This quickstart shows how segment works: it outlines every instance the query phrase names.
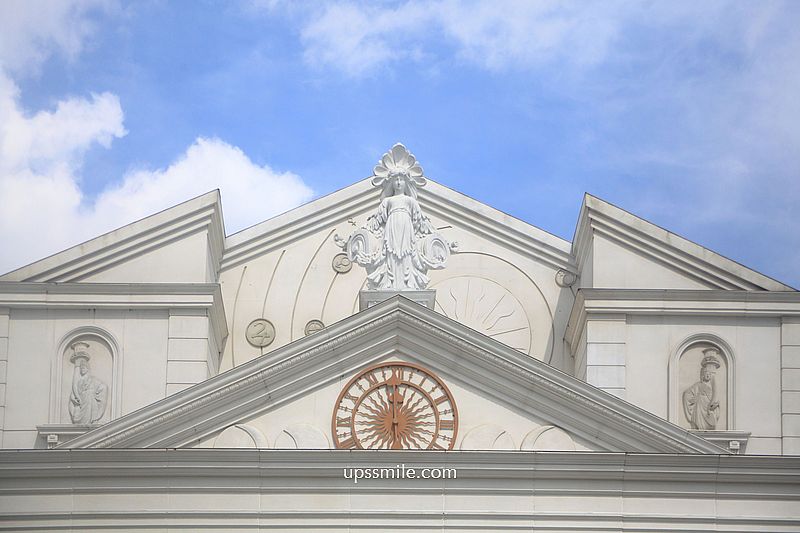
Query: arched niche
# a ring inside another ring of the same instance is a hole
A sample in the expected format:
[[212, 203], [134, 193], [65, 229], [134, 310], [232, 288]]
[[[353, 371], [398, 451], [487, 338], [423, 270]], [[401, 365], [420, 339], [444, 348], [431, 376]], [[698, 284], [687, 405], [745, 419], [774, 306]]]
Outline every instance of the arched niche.
[[735, 429], [734, 405], [734, 377], [735, 363], [733, 351], [725, 340], [715, 335], [703, 333], [692, 335], [679, 344], [672, 354], [669, 363], [669, 420], [685, 429], [715, 431]]
[[[122, 357], [117, 341], [107, 330], [94, 326], [85, 326], [73, 330], [62, 337], [52, 360], [51, 377], [50, 422], [54, 424], [96, 425], [105, 423], [119, 416], [121, 405], [121, 383]], [[75, 407], [70, 411], [71, 397], [77, 379], [83, 384], [84, 397], [90, 396], [99, 404], [101, 397], [105, 397], [105, 405], [98, 419], [86, 422], [96, 417], [83, 413]], [[80, 368], [81, 364], [87, 368], [83, 372]]]

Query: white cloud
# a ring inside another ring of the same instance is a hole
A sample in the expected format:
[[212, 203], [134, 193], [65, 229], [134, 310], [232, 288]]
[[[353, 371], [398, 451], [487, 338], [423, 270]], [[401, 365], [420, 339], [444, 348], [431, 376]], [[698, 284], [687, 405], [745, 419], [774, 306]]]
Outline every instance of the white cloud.
[[312, 192], [295, 174], [274, 172], [270, 167], [255, 164], [239, 149], [220, 140], [199, 138], [173, 163], [165, 169], [133, 171], [124, 176], [120, 184], [104, 191], [91, 203], [80, 189], [80, 172], [84, 153], [94, 145], [108, 147], [113, 139], [124, 136], [123, 113], [116, 96], [105, 93], [86, 99], [73, 98], [61, 101], [54, 111], [40, 111], [30, 116], [23, 112], [18, 101], [18, 90], [14, 82], [0, 72], [0, 194], [4, 207], [0, 212], [0, 236], [4, 249], [0, 257], [0, 271], [7, 271], [214, 189], [221, 189], [227, 231], [237, 230], [284, 211], [310, 199]]
[[113, 4], [113, 0], [3, 0], [0, 4], [0, 64], [7, 72], [24, 73], [35, 72], [52, 52], [57, 51], [62, 53], [68, 58], [73, 58], [80, 52], [86, 37], [92, 32], [93, 26], [90, 16], [93, 11], [109, 9]]
[[523, 67], [556, 61], [580, 65], [592, 65], [604, 60], [619, 28], [619, 2], [584, 2], [509, 0], [501, 2], [466, 2], [458, 0], [445, 0], [437, 10], [438, 21], [446, 35], [456, 42], [459, 54], [471, 62], [492, 69]]
[[6, 0], [0, 3], [0, 197], [4, 200], [0, 214], [0, 240], [4, 244], [0, 258], [0, 271], [7, 271], [214, 189], [220, 188], [223, 200], [227, 230], [237, 230], [284, 211], [310, 199], [312, 192], [298, 176], [288, 172], [280, 173], [254, 163], [238, 148], [217, 139], [198, 138], [176, 161], [164, 169], [132, 171], [91, 201], [81, 189], [81, 171], [85, 153], [97, 145], [109, 149], [113, 140], [125, 136], [124, 115], [118, 97], [111, 93], [93, 94], [88, 98], [63, 98], [54, 109], [28, 113], [20, 105], [19, 88], [9, 74], [24, 75], [34, 73], [51, 54], [58, 53], [72, 59], [79, 53], [92, 30], [92, 11], [113, 5], [111, 0]]
[[72, 242], [86, 236], [85, 227], [79, 223], [82, 197], [76, 172], [80, 167], [83, 154], [95, 144], [108, 146], [112, 138], [124, 136], [123, 114], [116, 96], [106, 93], [92, 96], [91, 100], [70, 99], [60, 102], [55, 111], [41, 111], [31, 116], [25, 114], [18, 104], [18, 90], [14, 82], [0, 71], [0, 196], [3, 200], [3, 208], [0, 212], [0, 239], [4, 244], [4, 251], [0, 258], [0, 271], [26, 260], [57, 251], [65, 242]]
[[106, 224], [109, 229], [153, 213], [214, 189], [219, 188], [221, 192], [227, 232], [234, 232], [283, 212], [309, 200], [312, 196], [312, 191], [297, 175], [290, 172], [279, 173], [267, 166], [260, 166], [252, 162], [240, 149], [217, 139], [198, 138], [185, 153], [167, 168], [153, 171], [142, 170], [128, 173], [120, 186], [107, 190], [98, 197], [92, 215], [98, 224]]
[[305, 58], [309, 63], [320, 66], [334, 66], [353, 76], [361, 76], [370, 73], [387, 62], [405, 60], [413, 55], [407, 44], [409, 38], [415, 36], [431, 22], [432, 12], [425, 7], [412, 2], [395, 9], [346, 3], [329, 5], [302, 30], [302, 39], [306, 46]]
[[314, 14], [302, 31], [306, 59], [312, 64], [337, 68], [352, 76], [369, 75], [379, 68], [403, 61], [432, 56], [424, 50], [440, 47], [434, 38], [442, 36], [455, 47], [457, 54], [465, 60], [492, 69], [529, 66], [558, 60], [579, 65], [595, 64], [604, 58], [618, 31], [620, 2], [595, 3], [555, 1], [532, 2], [528, 0], [482, 1], [443, 0], [436, 2], [408, 1], [397, 7], [380, 7], [376, 5], [350, 2], [329, 4], [318, 14]]

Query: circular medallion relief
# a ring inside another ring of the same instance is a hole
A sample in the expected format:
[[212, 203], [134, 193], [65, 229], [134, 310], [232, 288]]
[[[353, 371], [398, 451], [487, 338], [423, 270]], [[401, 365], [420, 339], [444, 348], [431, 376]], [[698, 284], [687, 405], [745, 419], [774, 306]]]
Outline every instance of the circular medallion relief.
[[345, 253], [339, 253], [333, 257], [332, 264], [332, 268], [338, 273], [345, 273], [349, 272], [352, 268], [352, 262]]
[[309, 321], [306, 325], [304, 329], [305, 335], [310, 335], [317, 332], [322, 330], [325, 327], [323, 322], [319, 320], [314, 319]]
[[575, 273], [563, 269], [559, 269], [555, 275], [555, 280], [558, 286], [565, 288], [571, 287], [576, 282], [578, 277]]
[[427, 449], [448, 450], [453, 448], [458, 428], [458, 418], [457, 409], [452, 395], [444, 383], [430, 371], [411, 363], [391, 362], [376, 365], [366, 369], [352, 379], [340, 393], [332, 418], [332, 432], [336, 448], [379, 449]]
[[247, 327], [245, 334], [248, 342], [255, 347], [265, 347], [269, 345], [274, 341], [276, 333], [274, 325], [269, 321], [262, 318], [253, 320]]

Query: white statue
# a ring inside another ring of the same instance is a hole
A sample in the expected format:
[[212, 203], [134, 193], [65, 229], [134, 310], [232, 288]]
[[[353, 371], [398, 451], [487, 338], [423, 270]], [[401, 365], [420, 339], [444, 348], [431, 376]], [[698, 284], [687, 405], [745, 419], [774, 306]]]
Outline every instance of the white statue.
[[74, 424], [88, 425], [97, 423], [104, 415], [107, 403], [108, 391], [107, 385], [91, 374], [89, 363], [90, 356], [88, 351], [89, 345], [84, 342], [77, 342], [72, 345], [73, 354], [70, 358], [70, 362], [74, 364], [74, 371], [68, 409], [71, 419]]
[[704, 355], [700, 367], [700, 380], [684, 390], [682, 397], [685, 415], [692, 429], [703, 430], [715, 430], [720, 414], [720, 403], [717, 397], [716, 390], [715, 374], [720, 365], [717, 348], [707, 348], [702, 351]]
[[444, 268], [450, 251], [456, 251], [457, 243], [450, 243], [441, 236], [422, 212], [417, 199], [417, 188], [426, 184], [422, 169], [414, 157], [402, 144], [397, 143], [386, 153], [374, 168], [372, 182], [374, 186], [381, 188], [381, 203], [377, 211], [369, 217], [363, 228], [355, 232], [345, 241], [336, 234], [334, 238], [338, 245], [345, 249], [350, 260], [366, 268], [369, 290], [422, 290], [428, 285], [427, 270]]

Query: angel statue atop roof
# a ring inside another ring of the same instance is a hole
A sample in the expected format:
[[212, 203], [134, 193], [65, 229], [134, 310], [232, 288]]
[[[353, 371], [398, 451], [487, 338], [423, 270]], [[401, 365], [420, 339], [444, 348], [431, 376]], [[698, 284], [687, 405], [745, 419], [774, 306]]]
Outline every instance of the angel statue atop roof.
[[368, 290], [422, 290], [428, 285], [427, 270], [444, 268], [450, 252], [457, 249], [456, 243], [450, 243], [441, 236], [423, 213], [417, 200], [417, 189], [426, 184], [422, 168], [411, 153], [401, 144], [397, 142], [382, 158], [374, 168], [372, 179], [372, 185], [381, 189], [381, 202], [376, 212], [369, 216], [365, 225], [350, 236], [346, 241], [338, 236], [334, 237], [338, 245], [345, 249], [350, 260], [366, 268]]

